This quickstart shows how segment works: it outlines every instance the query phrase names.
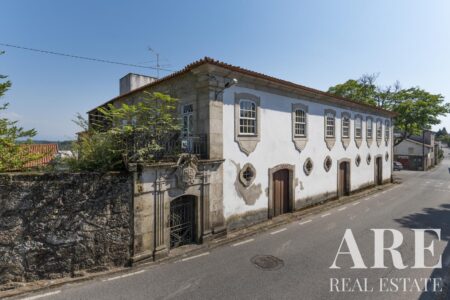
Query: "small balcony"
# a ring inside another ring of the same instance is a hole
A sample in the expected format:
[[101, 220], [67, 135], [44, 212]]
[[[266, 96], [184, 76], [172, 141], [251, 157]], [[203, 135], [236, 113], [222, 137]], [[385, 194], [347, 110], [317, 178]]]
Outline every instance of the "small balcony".
[[180, 148], [182, 153], [186, 153], [193, 154], [197, 155], [199, 159], [206, 159], [208, 158], [207, 151], [207, 142], [206, 135], [199, 135], [195, 136], [182, 137], [179, 139], [180, 143]]
[[[208, 159], [207, 142], [207, 135], [193, 135], [185, 136], [181, 134], [176, 135], [171, 137], [167, 137], [166, 140], [160, 140], [155, 143], [159, 145], [163, 148], [152, 152], [152, 160], [159, 162], [177, 161], [180, 154], [184, 153], [195, 154], [200, 159]], [[154, 141], [150, 136], [139, 134], [131, 136], [126, 142], [129, 146], [128, 162], [137, 162], [135, 158], [140, 156], [140, 153], [131, 149], [151, 149]]]

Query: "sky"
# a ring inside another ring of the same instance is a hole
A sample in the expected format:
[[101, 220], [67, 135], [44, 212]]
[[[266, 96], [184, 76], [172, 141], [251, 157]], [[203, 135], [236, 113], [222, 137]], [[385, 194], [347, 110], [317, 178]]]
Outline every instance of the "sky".
[[[207, 56], [232, 64], [322, 90], [352, 78], [357, 79], [363, 74], [379, 73], [378, 84], [387, 85], [399, 80], [403, 87], [418, 86], [430, 92], [444, 95], [450, 102], [450, 0], [382, 0], [372, 1], [350, 0], [308, 1], [230, 0], [224, 1], [200, 0], [196, 1], [78, 0], [2, 0], [0, 4], [0, 43], [12, 44], [21, 46], [146, 66], [154, 66], [155, 55], [148, 51], [148, 47], [156, 49], [167, 69], [177, 70], [194, 61]], [[130, 72], [156, 76], [155, 70], [102, 63], [49, 55], [0, 46], [6, 53], [0, 56], [0, 74], [7, 75], [14, 85], [0, 102], [10, 102], [6, 115], [16, 120], [26, 129], [35, 128], [38, 132], [37, 139], [63, 140], [73, 139], [79, 128], [72, 121], [78, 113], [84, 114], [89, 110], [118, 95], [120, 78]], [[450, 116], [446, 116], [435, 129], [445, 126], [450, 130]], [[161, 76], [168, 75], [168, 71], [161, 71]]]

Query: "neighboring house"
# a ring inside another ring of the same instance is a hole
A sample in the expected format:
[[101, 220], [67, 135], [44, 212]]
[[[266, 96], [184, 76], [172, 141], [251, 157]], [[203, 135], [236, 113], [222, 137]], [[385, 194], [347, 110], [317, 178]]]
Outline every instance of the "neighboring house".
[[[391, 181], [392, 151], [392, 120], [394, 113], [379, 108], [337, 97], [327, 93], [207, 58], [204, 58], [187, 66], [182, 70], [160, 79], [149, 79], [150, 83], [130, 91], [121, 90], [121, 95], [105, 103], [132, 103], [139, 100], [144, 91], [157, 91], [169, 94], [180, 100], [178, 111], [183, 120], [183, 143], [187, 152], [195, 152], [198, 156], [182, 155], [178, 162], [143, 165], [136, 169], [134, 215], [141, 220], [134, 225], [134, 248], [136, 259], [152, 256], [156, 258], [166, 255], [169, 249], [185, 244], [198, 243], [236, 228], [243, 227], [375, 185]], [[89, 111], [90, 123], [100, 120], [97, 109]], [[199, 140], [205, 141], [205, 147], [188, 147]], [[132, 85], [121, 82], [121, 88]]]
[[58, 153], [58, 145], [56, 144], [23, 144], [25, 145], [21, 145], [21, 147], [26, 148], [29, 153], [37, 154], [42, 155], [42, 157], [36, 160], [27, 163], [24, 167], [29, 169], [40, 168], [44, 167], [51, 163]]
[[424, 136], [418, 136], [414, 135], [404, 140], [399, 144], [394, 147], [394, 160], [401, 162], [404, 168], [408, 170], [426, 170], [435, 165], [438, 161], [437, 156], [439, 152], [435, 141], [435, 133], [431, 131], [425, 131]]
[[73, 152], [74, 151], [68, 150], [59, 150], [57, 153], [56, 157], [60, 158], [61, 159], [71, 158], [75, 156]]

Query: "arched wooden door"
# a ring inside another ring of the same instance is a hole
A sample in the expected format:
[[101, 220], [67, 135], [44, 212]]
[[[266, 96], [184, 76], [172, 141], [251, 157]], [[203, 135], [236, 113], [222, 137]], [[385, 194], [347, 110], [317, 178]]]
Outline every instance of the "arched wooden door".
[[273, 216], [277, 216], [291, 211], [289, 197], [290, 197], [289, 174], [289, 170], [283, 169], [273, 173], [273, 200], [274, 205]]
[[171, 201], [170, 206], [170, 248], [173, 248], [188, 244], [195, 243], [196, 239], [195, 204], [196, 206], [195, 196], [188, 195], [186, 196], [182, 196]]

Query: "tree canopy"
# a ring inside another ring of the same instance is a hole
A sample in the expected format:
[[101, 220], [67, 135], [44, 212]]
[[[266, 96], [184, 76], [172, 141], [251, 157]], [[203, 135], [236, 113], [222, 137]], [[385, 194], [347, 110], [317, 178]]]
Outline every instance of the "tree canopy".
[[75, 122], [84, 129], [78, 140], [74, 145], [74, 149], [78, 153], [78, 157], [69, 159], [69, 164], [73, 170], [94, 171], [100, 171], [123, 170], [129, 163], [148, 162], [157, 162], [175, 153], [170, 151], [178, 148], [171, 144], [177, 142], [180, 129], [180, 123], [176, 113], [176, 105], [178, 100], [162, 93], [154, 93], [144, 92], [140, 100], [133, 104], [123, 103], [119, 105], [110, 104], [103, 108], [98, 109], [100, 121], [89, 124], [81, 115]]
[[436, 138], [439, 139], [443, 138], [448, 136], [448, 133], [445, 127], [442, 127], [444, 128], [438, 130], [436, 133]]
[[377, 75], [373, 74], [371, 75], [364, 75], [357, 80], [351, 79], [342, 84], [338, 84], [329, 88], [328, 92], [343, 97], [353, 100], [380, 107], [397, 113], [395, 120], [395, 146], [412, 135], [419, 134], [425, 129], [430, 129], [432, 125], [440, 124], [440, 118], [450, 112], [450, 104], [444, 102], [445, 100], [441, 94], [432, 94], [418, 87], [414, 87], [403, 89], [398, 82], [388, 86], [381, 86], [376, 84]]
[[[36, 135], [36, 131], [34, 129], [26, 130], [19, 126], [17, 121], [10, 120], [6, 117], [0, 117], [0, 172], [9, 171], [15, 171], [22, 170], [28, 162], [38, 159], [42, 154], [29, 153], [28, 148], [21, 146], [24, 143], [18, 143], [19, 140], [28, 139], [28, 143], [31, 143], [30, 138]], [[11, 82], [7, 80], [0, 83], [0, 99], [8, 91], [11, 86]], [[7, 110], [9, 103], [0, 104], [0, 113]], [[8, 76], [0, 75], [0, 80], [5, 80]], [[0, 55], [4, 53], [1, 51]]]

